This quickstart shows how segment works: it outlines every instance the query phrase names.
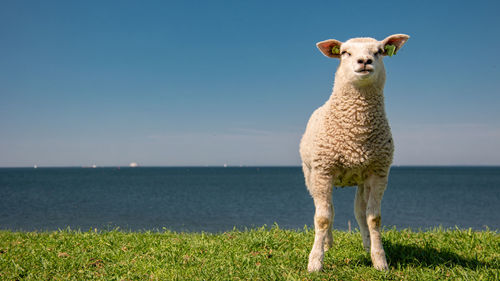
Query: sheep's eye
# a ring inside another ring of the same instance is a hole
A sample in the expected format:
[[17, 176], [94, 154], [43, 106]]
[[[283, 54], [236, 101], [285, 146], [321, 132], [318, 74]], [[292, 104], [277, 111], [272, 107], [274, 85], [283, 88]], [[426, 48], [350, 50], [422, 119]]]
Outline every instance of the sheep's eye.
[[351, 54], [350, 53], [346, 51], [342, 51], [341, 55], [348, 54], [346, 55], [351, 56]]
[[381, 50], [380, 48], [375, 55], [381, 55], [383, 52], [382, 48]]

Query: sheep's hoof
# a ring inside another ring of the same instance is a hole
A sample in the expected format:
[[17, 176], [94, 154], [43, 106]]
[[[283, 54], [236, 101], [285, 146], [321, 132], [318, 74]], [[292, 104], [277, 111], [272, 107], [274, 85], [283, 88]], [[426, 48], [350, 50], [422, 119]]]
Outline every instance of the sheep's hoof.
[[319, 260], [309, 260], [308, 269], [308, 271], [309, 273], [318, 272], [322, 270], [322, 262]]
[[379, 264], [374, 264], [374, 268], [380, 271], [388, 271], [389, 269], [387, 263], [381, 263]]
[[386, 255], [380, 255], [378, 256], [372, 257], [372, 261], [374, 268], [380, 271], [386, 271], [389, 269], [388, 266], [385, 256]]

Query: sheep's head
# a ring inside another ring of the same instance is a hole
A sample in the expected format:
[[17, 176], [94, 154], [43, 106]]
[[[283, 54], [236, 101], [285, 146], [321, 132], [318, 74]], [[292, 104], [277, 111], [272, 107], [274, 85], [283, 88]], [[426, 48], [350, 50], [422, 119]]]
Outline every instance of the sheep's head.
[[392, 35], [381, 41], [376, 40], [372, 38], [353, 38], [343, 43], [339, 41], [332, 39], [327, 40], [317, 43], [317, 46], [324, 55], [333, 58], [339, 58], [341, 61], [336, 76], [341, 78], [345, 82], [350, 82], [356, 85], [360, 86], [380, 84], [382, 87], [385, 81], [385, 70], [382, 58], [388, 55], [396, 54], [409, 38], [409, 35], [400, 34]]

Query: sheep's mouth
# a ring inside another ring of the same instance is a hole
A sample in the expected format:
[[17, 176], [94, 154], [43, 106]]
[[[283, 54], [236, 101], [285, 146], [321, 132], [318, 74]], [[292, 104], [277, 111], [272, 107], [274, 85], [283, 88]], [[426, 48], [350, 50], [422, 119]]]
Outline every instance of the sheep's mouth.
[[358, 69], [360, 70], [355, 70], [355, 72], [359, 74], [366, 75], [371, 73], [374, 71], [371, 69]]

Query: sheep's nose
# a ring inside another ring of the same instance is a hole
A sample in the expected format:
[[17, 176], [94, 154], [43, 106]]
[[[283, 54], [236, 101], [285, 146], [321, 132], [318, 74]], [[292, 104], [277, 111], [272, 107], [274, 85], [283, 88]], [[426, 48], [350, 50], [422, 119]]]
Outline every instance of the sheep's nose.
[[358, 62], [360, 64], [372, 64], [373, 60], [372, 62], [372, 59], [358, 59], [357, 63]]

